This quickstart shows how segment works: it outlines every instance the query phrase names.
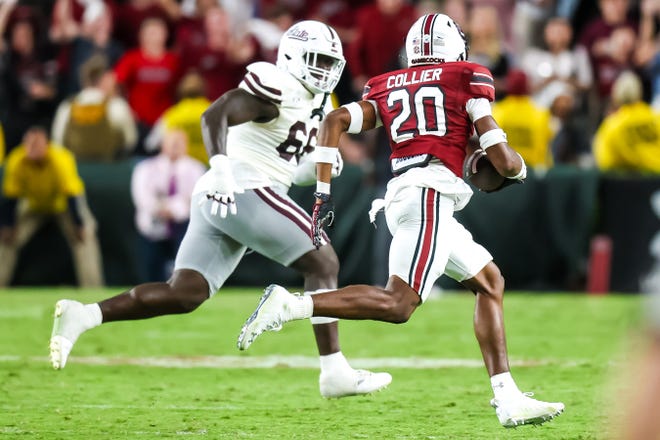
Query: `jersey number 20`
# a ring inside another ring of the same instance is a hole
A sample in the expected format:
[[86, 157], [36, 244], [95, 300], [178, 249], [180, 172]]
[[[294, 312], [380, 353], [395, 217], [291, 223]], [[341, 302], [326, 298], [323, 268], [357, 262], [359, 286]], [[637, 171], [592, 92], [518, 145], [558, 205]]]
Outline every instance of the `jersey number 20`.
[[444, 94], [438, 86], [423, 86], [414, 91], [402, 88], [394, 90], [388, 94], [387, 102], [389, 109], [396, 113], [390, 127], [390, 134], [393, 141], [399, 143], [420, 135], [434, 135], [440, 137], [446, 135], [446, 118], [444, 110]]

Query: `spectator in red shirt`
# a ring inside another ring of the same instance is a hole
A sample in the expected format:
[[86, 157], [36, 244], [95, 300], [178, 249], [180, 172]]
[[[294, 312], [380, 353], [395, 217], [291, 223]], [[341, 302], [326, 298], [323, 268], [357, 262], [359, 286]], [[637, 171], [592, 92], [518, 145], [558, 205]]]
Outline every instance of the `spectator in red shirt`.
[[404, 0], [377, 0], [374, 4], [365, 6], [357, 12], [356, 26], [357, 34], [347, 53], [348, 60], [347, 65], [353, 77], [354, 92], [360, 94], [367, 79], [389, 70], [395, 63], [407, 32], [417, 17], [416, 9]]
[[232, 35], [228, 16], [220, 7], [214, 7], [206, 12], [204, 19], [205, 45], [200, 47], [196, 46], [182, 47], [181, 52], [183, 71], [196, 70], [202, 77], [206, 84], [206, 95], [209, 100], [213, 101], [230, 89], [237, 87], [245, 73], [245, 67], [253, 61], [258, 49], [256, 41], [251, 37], [247, 35], [239, 39]]
[[166, 24], [162, 20], [155, 18], [149, 18], [142, 23], [139, 34], [140, 47], [127, 52], [114, 67], [117, 83], [122, 86], [138, 123], [139, 138], [137, 154], [144, 153], [142, 142], [148, 132], [164, 111], [174, 104], [174, 94], [179, 75], [179, 59], [177, 55], [166, 48], [167, 32]]

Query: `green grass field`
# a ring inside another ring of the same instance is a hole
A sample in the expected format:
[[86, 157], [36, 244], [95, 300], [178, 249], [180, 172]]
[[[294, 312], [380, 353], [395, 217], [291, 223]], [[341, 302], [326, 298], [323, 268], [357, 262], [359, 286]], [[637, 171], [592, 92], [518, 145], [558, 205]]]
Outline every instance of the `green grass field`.
[[239, 328], [256, 305], [262, 290], [256, 289], [226, 289], [192, 314], [104, 325], [81, 336], [64, 371], [53, 371], [46, 359], [53, 303], [64, 296], [90, 303], [118, 293], [118, 289], [83, 293], [72, 289], [26, 290], [0, 290], [0, 438], [41, 439], [140, 439], [163, 438], [269, 439], [606, 439], [612, 417], [609, 403], [611, 378], [628, 350], [628, 340], [638, 327], [640, 298], [635, 296], [590, 297], [576, 294], [507, 294], [505, 309], [512, 372], [522, 390], [533, 391], [539, 399], [564, 401], [567, 409], [561, 417], [540, 427], [525, 426], [510, 431], [500, 426], [490, 405], [491, 391], [472, 330], [473, 296], [467, 293], [447, 294], [426, 303], [407, 324], [397, 326], [374, 322], [341, 322], [342, 349], [354, 366], [389, 371], [395, 379], [388, 389], [374, 395], [331, 400], [322, 399], [318, 391], [318, 363], [309, 322], [292, 322], [279, 333], [263, 335], [246, 353], [234, 348]]

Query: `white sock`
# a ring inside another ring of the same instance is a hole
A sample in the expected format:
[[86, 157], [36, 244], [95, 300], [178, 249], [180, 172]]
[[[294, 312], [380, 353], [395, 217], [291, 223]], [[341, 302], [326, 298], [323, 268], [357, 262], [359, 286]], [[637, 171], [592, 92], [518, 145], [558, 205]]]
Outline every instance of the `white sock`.
[[[314, 325], [322, 324], [326, 324], [338, 321], [337, 318], [330, 317], [312, 316], [309, 321]], [[318, 289], [314, 291], [305, 291], [304, 294], [305, 296], [309, 296], [327, 292], [334, 289]]]
[[326, 373], [331, 372], [338, 371], [353, 370], [341, 351], [339, 351], [328, 355], [324, 355], [320, 356], [320, 365], [321, 371]]
[[516, 395], [521, 393], [511, 375], [509, 371], [504, 373], [496, 374], [490, 378], [491, 384], [493, 391], [495, 399], [505, 399], [510, 396]]
[[304, 319], [311, 318], [313, 314], [313, 299], [309, 296], [300, 296], [295, 298], [291, 308], [291, 313], [292, 319]]
[[84, 305], [84, 308], [87, 313], [87, 321], [85, 326], [87, 330], [102, 325], [102, 312], [97, 302], [92, 304], [88, 304]]

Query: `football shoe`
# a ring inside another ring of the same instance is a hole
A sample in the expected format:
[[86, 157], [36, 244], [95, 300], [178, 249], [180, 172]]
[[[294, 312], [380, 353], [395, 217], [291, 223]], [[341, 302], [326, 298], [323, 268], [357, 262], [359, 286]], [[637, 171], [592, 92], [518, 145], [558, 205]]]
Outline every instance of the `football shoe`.
[[534, 394], [529, 392], [523, 393], [521, 392], [504, 399], [493, 398], [490, 403], [493, 408], [495, 408], [496, 414], [500, 422], [504, 427], [509, 428], [530, 424], [535, 425], [539, 425], [551, 420], [560, 414], [564, 411], [564, 404], [559, 402], [554, 403], [541, 401], [531, 398]]
[[321, 395], [325, 398], [338, 398], [350, 396], [369, 394], [379, 391], [387, 387], [392, 382], [392, 377], [389, 373], [383, 372], [375, 373], [367, 370], [355, 369], [350, 369], [339, 374], [334, 372], [330, 373], [321, 372], [319, 380], [320, 390]]
[[49, 345], [50, 349], [50, 361], [54, 369], [61, 369], [65, 367], [69, 355], [78, 337], [85, 331], [91, 327], [86, 324], [88, 320], [88, 314], [83, 304], [77, 301], [69, 300], [60, 300], [55, 304], [54, 320], [52, 332]]

